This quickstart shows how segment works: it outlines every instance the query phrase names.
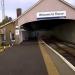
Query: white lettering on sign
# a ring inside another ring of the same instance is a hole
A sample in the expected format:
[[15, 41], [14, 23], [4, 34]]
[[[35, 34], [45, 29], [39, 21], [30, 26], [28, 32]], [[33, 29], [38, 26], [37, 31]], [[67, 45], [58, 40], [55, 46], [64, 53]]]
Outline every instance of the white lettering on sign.
[[53, 11], [49, 12], [38, 12], [37, 14], [37, 18], [41, 18], [50, 17], [66, 17], [66, 11]]

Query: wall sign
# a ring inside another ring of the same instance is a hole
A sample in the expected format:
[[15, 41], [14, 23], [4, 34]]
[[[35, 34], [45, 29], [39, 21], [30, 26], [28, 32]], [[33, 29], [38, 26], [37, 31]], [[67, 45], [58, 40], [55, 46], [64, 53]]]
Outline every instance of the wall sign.
[[15, 30], [15, 35], [19, 35], [20, 34], [19, 30]]
[[38, 12], [37, 14], [37, 18], [41, 18], [52, 17], [66, 17], [66, 11], [53, 11], [49, 12]]

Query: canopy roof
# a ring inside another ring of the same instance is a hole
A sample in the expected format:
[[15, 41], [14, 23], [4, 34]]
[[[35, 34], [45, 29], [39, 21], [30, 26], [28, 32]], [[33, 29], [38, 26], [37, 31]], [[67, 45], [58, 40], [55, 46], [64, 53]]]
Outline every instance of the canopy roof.
[[73, 22], [72, 23], [74, 22], [75, 24], [75, 20], [65, 19], [53, 19], [49, 20], [40, 20], [26, 23], [21, 26], [21, 28], [24, 28], [26, 30], [49, 30], [61, 25], [62, 25], [69, 23]]

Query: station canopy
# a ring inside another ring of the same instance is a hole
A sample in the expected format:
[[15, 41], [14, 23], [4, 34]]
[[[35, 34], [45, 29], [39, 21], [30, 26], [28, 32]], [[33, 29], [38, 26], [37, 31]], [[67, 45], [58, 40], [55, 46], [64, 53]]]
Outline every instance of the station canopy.
[[73, 22], [75, 23], [75, 20], [67, 19], [52, 19], [50, 20], [39, 20], [26, 23], [21, 26], [22, 29], [23, 27], [23, 29], [32, 31], [39, 30], [50, 30], [58, 26], [66, 24], [65, 25], [68, 23], [72, 23], [70, 22], [74, 23]]

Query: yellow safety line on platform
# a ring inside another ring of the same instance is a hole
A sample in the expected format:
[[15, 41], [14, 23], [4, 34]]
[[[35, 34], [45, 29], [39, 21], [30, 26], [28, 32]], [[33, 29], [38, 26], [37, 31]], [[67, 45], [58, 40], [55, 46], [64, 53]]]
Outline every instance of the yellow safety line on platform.
[[56, 67], [53, 62], [51, 58], [50, 57], [50, 56], [47, 52], [44, 46], [39, 42], [39, 47], [40, 45], [41, 52], [43, 56], [44, 61], [47, 69], [48, 75], [60, 75], [56, 68]]

